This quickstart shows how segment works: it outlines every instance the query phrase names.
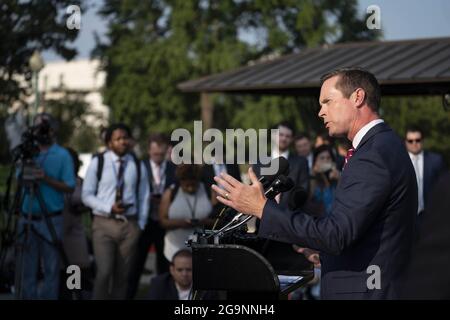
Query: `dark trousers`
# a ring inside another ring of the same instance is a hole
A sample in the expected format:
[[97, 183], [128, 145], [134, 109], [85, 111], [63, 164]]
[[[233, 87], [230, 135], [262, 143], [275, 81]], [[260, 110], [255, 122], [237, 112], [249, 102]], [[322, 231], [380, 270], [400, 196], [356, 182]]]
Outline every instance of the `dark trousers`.
[[165, 229], [161, 228], [159, 222], [150, 219], [146, 226], [139, 239], [136, 253], [133, 261], [129, 278], [129, 283], [127, 295], [127, 299], [133, 299], [137, 292], [141, 275], [144, 269], [145, 264], [150, 246], [154, 243], [156, 250], [156, 271], [158, 275], [169, 271], [169, 263], [163, 253]]

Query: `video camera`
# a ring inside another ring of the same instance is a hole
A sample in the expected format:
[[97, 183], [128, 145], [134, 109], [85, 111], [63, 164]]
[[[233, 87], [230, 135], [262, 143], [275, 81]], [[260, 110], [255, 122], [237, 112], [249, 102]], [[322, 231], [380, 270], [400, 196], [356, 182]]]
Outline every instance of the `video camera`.
[[14, 162], [21, 161], [27, 162], [33, 159], [39, 152], [39, 145], [51, 144], [52, 138], [50, 132], [51, 126], [49, 120], [45, 119], [42, 119], [42, 122], [27, 129], [22, 135], [21, 139], [21, 143], [12, 150], [12, 154]]

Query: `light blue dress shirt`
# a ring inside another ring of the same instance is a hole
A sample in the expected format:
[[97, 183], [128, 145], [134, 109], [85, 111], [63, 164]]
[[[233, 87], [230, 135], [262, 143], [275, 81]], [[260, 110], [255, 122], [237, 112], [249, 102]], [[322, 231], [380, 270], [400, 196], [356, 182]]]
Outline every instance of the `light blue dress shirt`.
[[[120, 164], [118, 155], [110, 150], [104, 153], [104, 162], [101, 180], [98, 184], [97, 177], [98, 157], [93, 158], [88, 167], [85, 177], [82, 190], [82, 200], [84, 204], [92, 209], [94, 215], [109, 217], [111, 213], [111, 209], [115, 202], [117, 179]], [[139, 187], [139, 194], [136, 194], [137, 174], [135, 161], [131, 155], [127, 153], [123, 158], [126, 164], [124, 176], [123, 203], [134, 205], [127, 209], [124, 215], [130, 217], [138, 214], [138, 223], [140, 228], [144, 229], [148, 217], [149, 204], [144, 205], [140, 202], [147, 200], [148, 190], [148, 183], [146, 183], [146, 178], [144, 174], [143, 166], [141, 163], [141, 175]]]

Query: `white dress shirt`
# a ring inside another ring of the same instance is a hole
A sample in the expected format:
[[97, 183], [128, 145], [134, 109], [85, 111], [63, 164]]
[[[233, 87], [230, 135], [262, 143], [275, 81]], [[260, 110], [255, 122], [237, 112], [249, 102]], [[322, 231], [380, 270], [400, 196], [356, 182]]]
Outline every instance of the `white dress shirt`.
[[368, 132], [371, 129], [375, 126], [379, 124], [384, 122], [385, 121], [381, 119], [377, 119], [370, 122], [361, 128], [356, 134], [352, 142], [353, 148], [356, 149], [363, 138]]
[[[85, 205], [92, 209], [94, 215], [109, 217], [111, 213], [111, 209], [115, 202], [117, 182], [117, 176], [120, 164], [118, 155], [111, 151], [104, 152], [104, 162], [101, 180], [98, 184], [97, 177], [98, 157], [93, 158], [87, 170], [82, 190], [82, 200]], [[147, 218], [149, 205], [145, 206], [146, 210], [142, 205], [136, 205], [140, 199], [143, 199], [145, 193], [148, 193], [148, 186], [147, 180], [142, 173], [146, 171], [141, 169], [141, 179], [139, 187], [139, 195], [136, 195], [137, 172], [135, 162], [132, 156], [128, 154], [121, 158], [127, 163], [124, 173], [123, 203], [130, 203], [134, 205], [127, 209], [124, 216], [133, 216], [138, 214], [138, 222], [141, 229], [144, 229]]]
[[283, 158], [288, 159], [289, 155], [289, 150], [286, 151], [281, 153], [280, 154], [279, 150], [275, 149], [272, 150], [272, 156], [271, 154], [272, 159], [275, 159], [279, 157], [285, 157]]
[[166, 161], [163, 161], [160, 165], [156, 164], [153, 160], [149, 160], [152, 172], [153, 180], [155, 184], [159, 186], [159, 190], [153, 190], [153, 193], [162, 194], [164, 193], [164, 189], [166, 178], [166, 173], [165, 175], [166, 169]]
[[408, 152], [414, 167], [415, 172], [417, 181], [418, 189], [418, 213], [420, 213], [424, 208], [423, 182], [424, 160], [424, 155], [423, 151], [416, 155], [415, 155], [409, 152]]
[[180, 300], [189, 300], [191, 289], [192, 291], [192, 288], [186, 289], [181, 289], [177, 283], [175, 283], [176, 288], [178, 293], [179, 299]]
[[309, 173], [312, 173], [313, 163], [313, 154], [312, 152], [308, 154], [306, 158], [308, 162], [308, 165]]

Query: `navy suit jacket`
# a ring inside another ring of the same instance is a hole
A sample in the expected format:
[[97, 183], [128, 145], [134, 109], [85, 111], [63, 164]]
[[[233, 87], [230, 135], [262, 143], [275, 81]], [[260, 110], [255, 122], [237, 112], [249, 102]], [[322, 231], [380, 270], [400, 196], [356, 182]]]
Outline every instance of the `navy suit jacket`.
[[426, 207], [429, 205], [429, 201], [431, 190], [432, 192], [433, 187], [439, 178], [445, 173], [446, 167], [443, 159], [441, 155], [428, 151], [424, 151], [424, 170], [423, 185], [424, 203]]
[[[320, 218], [310, 216], [301, 212], [290, 212], [282, 209], [273, 201], [267, 201], [264, 209], [259, 231], [259, 235], [271, 239], [297, 244], [320, 251], [321, 267], [321, 295], [323, 299], [398, 299], [401, 285], [401, 275], [405, 266], [408, 262], [412, 245], [417, 205], [417, 185], [413, 165], [402, 141], [384, 122], [372, 128], [363, 138], [353, 156], [346, 165], [336, 190], [331, 214]], [[369, 289], [367, 282], [371, 283], [373, 273], [369, 266], [378, 266], [380, 271], [381, 289]]]
[[178, 292], [176, 288], [175, 283], [170, 273], [167, 272], [160, 275], [155, 276], [152, 280], [150, 285], [148, 297], [146, 297], [150, 300], [179, 300]]

